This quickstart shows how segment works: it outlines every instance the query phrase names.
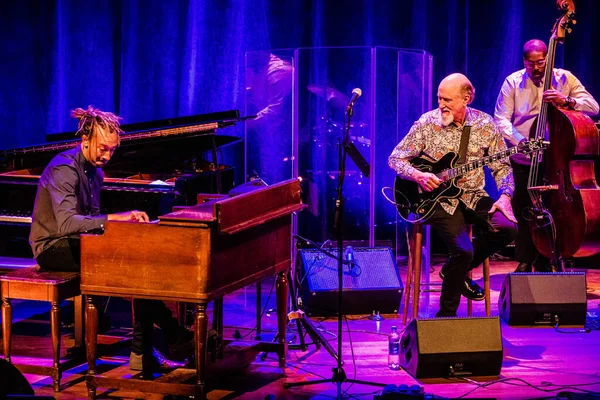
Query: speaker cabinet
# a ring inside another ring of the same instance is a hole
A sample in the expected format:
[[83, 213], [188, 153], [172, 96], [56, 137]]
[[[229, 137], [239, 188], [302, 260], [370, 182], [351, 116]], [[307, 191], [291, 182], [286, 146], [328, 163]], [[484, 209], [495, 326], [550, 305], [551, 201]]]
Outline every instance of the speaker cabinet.
[[509, 273], [506, 277], [502, 287], [498, 301], [498, 309], [502, 319], [510, 325], [554, 325], [556, 315], [560, 325], [576, 325], [583, 326], [585, 322], [587, 309], [586, 284], [585, 272], [563, 272], [561, 273]]
[[[383, 313], [398, 313], [403, 289], [400, 277], [391, 249], [386, 247], [357, 247], [353, 249], [355, 263], [353, 267], [343, 264], [343, 314], [371, 314], [374, 310]], [[337, 313], [338, 307], [338, 261], [315, 249], [301, 249], [298, 253], [297, 262], [299, 263], [297, 271], [301, 285], [301, 298], [306, 310], [309, 315], [333, 315]], [[327, 251], [337, 256], [337, 249]]]
[[410, 322], [402, 336], [400, 344], [400, 365], [415, 378], [445, 378], [451, 375], [488, 376], [496, 376], [500, 374], [502, 364], [503, 350], [499, 317], [478, 317], [476, 318], [455, 318], [415, 319]]

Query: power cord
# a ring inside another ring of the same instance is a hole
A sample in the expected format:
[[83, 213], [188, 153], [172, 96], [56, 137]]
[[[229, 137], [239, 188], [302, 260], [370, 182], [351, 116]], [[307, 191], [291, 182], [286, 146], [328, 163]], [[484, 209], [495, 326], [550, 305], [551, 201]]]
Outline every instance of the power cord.
[[[276, 279], [273, 279], [273, 280], [269, 293], [268, 297], [262, 310], [260, 316], [260, 320], [264, 316], [275, 285]], [[243, 335], [236, 329], [234, 334], [234, 338], [238, 340], [244, 339], [250, 335], [250, 334], [256, 330], [257, 326], [256, 324], [250, 331]]]
[[[329, 243], [329, 240], [325, 241], [322, 245], [319, 245], [313, 241], [296, 234], [291, 235], [298, 241], [307, 244], [319, 252], [319, 254], [312, 260], [311, 265], [306, 268], [306, 271], [301, 279], [295, 281], [301, 286], [306, 278], [311, 274], [316, 265], [324, 265], [321, 261], [325, 259], [323, 255], [339, 262], [339, 258], [344, 255], [337, 255], [329, 251], [324, 248], [327, 243]], [[354, 277], [360, 276], [362, 272], [362, 269], [356, 261], [342, 260], [342, 263], [350, 267], [350, 275]], [[337, 262], [336, 267], [337, 269]]]
[[571, 330], [559, 329], [559, 318], [557, 314], [553, 314], [554, 330], [559, 333], [569, 334], [582, 333], [590, 333], [592, 329], [587, 326], [583, 326], [585, 327], [582, 329], [578, 329], [576, 328]]
[[[599, 385], [600, 382], [596, 382], [584, 384], [568, 385], [555, 385], [549, 382], [544, 385], [547, 389], [534, 385], [520, 378], [504, 378], [488, 382], [481, 384], [470, 379], [460, 376], [453, 376], [456, 378], [476, 385], [478, 386], [456, 398], [463, 398], [469, 395], [478, 389], [501, 383], [517, 386], [523, 386], [530, 387], [539, 391], [550, 393], [567, 389], [575, 390], [588, 395], [597, 395], [597, 392], [589, 391], [578, 387], [587, 386]], [[524, 384], [522, 385], [513, 382], [513, 380]]]

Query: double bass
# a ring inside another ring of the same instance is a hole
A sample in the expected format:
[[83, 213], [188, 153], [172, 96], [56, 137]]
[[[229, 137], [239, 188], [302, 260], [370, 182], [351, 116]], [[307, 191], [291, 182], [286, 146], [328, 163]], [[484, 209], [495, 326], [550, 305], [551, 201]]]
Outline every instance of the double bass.
[[[531, 135], [536, 139], [544, 138], [548, 130], [550, 143], [546, 150], [532, 157], [528, 186], [528, 191], [533, 204], [532, 216], [530, 224], [534, 244], [540, 253], [553, 261], [555, 267], [559, 269], [574, 258], [594, 255], [600, 251], [600, 189], [596, 176], [596, 162], [600, 154], [600, 139], [598, 130], [592, 120], [581, 112], [553, 106], [543, 101], [537, 121], [533, 126]], [[574, 23], [575, 6], [572, 0], [558, 0], [557, 5], [564, 13], [555, 23], [549, 43], [544, 79], [543, 92], [551, 88], [556, 45], [562, 42]], [[538, 185], [541, 169], [543, 174], [542, 185]]]

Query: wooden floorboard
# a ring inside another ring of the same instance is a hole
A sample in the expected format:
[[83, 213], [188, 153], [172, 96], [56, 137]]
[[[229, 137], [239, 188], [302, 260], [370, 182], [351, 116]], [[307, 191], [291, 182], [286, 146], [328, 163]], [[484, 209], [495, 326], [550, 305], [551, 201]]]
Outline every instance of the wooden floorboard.
[[[472, 381], [438, 378], [417, 381], [405, 371], [391, 371], [387, 365], [387, 335], [394, 324], [402, 330], [401, 315], [384, 315], [385, 319], [378, 324], [362, 315], [348, 315], [343, 324], [342, 349], [343, 368], [348, 378], [383, 384], [423, 386], [425, 393], [445, 397], [521, 399], [530, 398], [557, 398], [558, 392], [586, 393], [582, 390], [600, 393], [600, 270], [586, 269], [588, 291], [588, 321], [593, 329], [588, 333], [558, 333], [551, 327], [509, 327], [502, 321], [503, 361], [501, 375], [497, 377], [473, 377]], [[284, 382], [301, 382], [332, 378], [332, 368], [337, 366], [335, 359], [322, 348], [318, 350], [310, 344], [307, 351], [290, 350], [286, 369], [278, 368], [276, 354], [268, 354], [263, 362], [258, 357], [245, 369], [231, 376], [211, 377], [209, 399], [262, 399], [269, 395], [276, 399], [291, 399], [336, 398], [338, 385], [330, 382], [287, 389], [282, 388]], [[47, 315], [35, 308], [37, 315], [23, 318], [14, 327], [13, 354], [19, 357], [50, 356], [50, 342]], [[254, 336], [255, 287], [248, 287], [225, 298], [225, 336], [231, 339], [236, 331], [250, 338]], [[87, 398], [84, 377], [87, 365], [83, 362], [63, 374], [61, 393], [53, 393], [51, 378], [37, 375], [25, 375], [38, 395], [51, 395], [58, 399], [72, 399]], [[101, 360], [100, 367], [108, 377], [131, 376], [128, 365], [128, 346], [109, 346]], [[491, 261], [492, 314], [497, 314], [497, 300], [504, 278], [515, 266], [515, 262]], [[350, 384], [346, 382], [341, 385], [346, 398], [372, 399], [374, 394], [381, 393], [380, 388], [361, 384]], [[337, 351], [337, 318], [312, 317], [314, 324]], [[144, 398], [143, 393], [99, 389], [97, 394], [99, 399]], [[275, 330], [276, 314], [267, 310], [275, 306], [274, 290], [265, 307], [267, 312], [263, 319], [263, 328], [268, 336]], [[129, 309], [121, 306], [113, 315], [109, 306], [109, 314], [127, 322]], [[15, 313], [26, 313], [29, 308], [28, 301], [15, 305]], [[433, 313], [437, 310], [438, 294], [432, 293], [429, 310]], [[271, 286], [270, 280], [263, 283], [263, 302], [267, 301]], [[484, 316], [484, 303], [475, 303], [474, 312], [476, 316]], [[63, 351], [72, 344], [72, 335], [64, 334]], [[466, 302], [464, 298], [458, 313], [466, 317]], [[291, 337], [296, 333], [296, 324], [290, 324], [287, 331]], [[405, 282], [405, 267], [400, 265], [403, 282]], [[439, 281], [437, 271], [431, 274], [432, 280]], [[120, 333], [127, 332], [127, 325]]]

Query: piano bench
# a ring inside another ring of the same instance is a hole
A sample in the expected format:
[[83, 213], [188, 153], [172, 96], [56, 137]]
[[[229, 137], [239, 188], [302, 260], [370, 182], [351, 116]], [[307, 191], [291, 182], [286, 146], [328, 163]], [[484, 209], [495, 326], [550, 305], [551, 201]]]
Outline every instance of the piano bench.
[[51, 376], [53, 380], [53, 387], [55, 392], [60, 391], [60, 379], [62, 374], [60, 362], [61, 327], [60, 312], [60, 304], [63, 299], [75, 298], [75, 346], [81, 346], [83, 337], [82, 326], [83, 305], [80, 293], [80, 272], [72, 272], [40, 271], [39, 266], [34, 266], [13, 271], [1, 276], [0, 281], [2, 304], [2, 325], [4, 356], [5, 360], [10, 362], [12, 333], [12, 308], [11, 299], [45, 301], [51, 303], [51, 330], [53, 357], [52, 367], [26, 364], [14, 364], [21, 372], [38, 374]]
[[25, 268], [37, 266], [36, 260], [32, 258], [28, 258], [6, 257], [0, 256], [0, 275], [13, 271]]

